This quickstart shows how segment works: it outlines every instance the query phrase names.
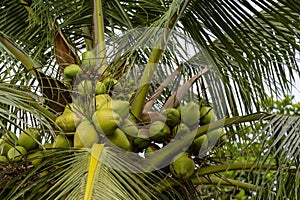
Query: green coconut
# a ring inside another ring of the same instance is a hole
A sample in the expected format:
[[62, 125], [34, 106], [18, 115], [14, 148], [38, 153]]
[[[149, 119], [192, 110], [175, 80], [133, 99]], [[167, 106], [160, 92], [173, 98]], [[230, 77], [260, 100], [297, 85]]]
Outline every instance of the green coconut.
[[96, 95], [95, 98], [96, 106], [96, 110], [98, 110], [106, 108], [110, 105], [112, 99], [111, 98], [108, 94], [98, 94], [100, 95]]
[[108, 135], [107, 137], [110, 141], [112, 143], [118, 147], [123, 149], [127, 151], [130, 151], [132, 148], [132, 146], [130, 142], [126, 136], [126, 135], [121, 129], [117, 128], [113, 133], [113, 134]]
[[181, 123], [177, 125], [172, 129], [172, 135], [175, 136], [178, 134], [182, 135], [186, 135], [186, 134], [190, 133], [190, 129], [186, 124], [182, 123]]
[[106, 86], [105, 84], [101, 82], [97, 82], [95, 90], [95, 93], [96, 95], [101, 94], [106, 94], [107, 91]]
[[82, 64], [83, 66], [91, 69], [91, 68], [93, 69], [95, 67], [96, 63], [96, 58], [93, 52], [91, 51], [87, 51], [83, 53], [82, 54]]
[[68, 148], [72, 146], [72, 144], [66, 137], [66, 136], [59, 134], [61, 135], [57, 135], [55, 138], [55, 140], [52, 146], [54, 148]]
[[192, 146], [191, 144], [192, 151], [194, 154], [194, 155], [198, 156], [200, 152], [201, 155], [200, 149], [203, 148], [201, 149], [206, 150], [208, 146], [208, 138], [206, 134], [203, 135], [199, 137], [194, 140]]
[[0, 163], [8, 163], [8, 158], [5, 156], [1, 155], [0, 158]]
[[196, 103], [192, 102], [190, 102], [183, 106], [181, 106], [181, 121], [186, 124], [186, 125], [191, 126], [195, 125], [199, 123], [200, 112], [199, 111], [199, 107]]
[[202, 107], [200, 110], [200, 120], [201, 124], [207, 124], [211, 122], [214, 122], [216, 118], [216, 116], [213, 109], [211, 108], [213, 107]]
[[59, 116], [56, 118], [55, 123], [65, 132], [74, 132], [76, 128], [76, 124], [81, 120], [76, 116], [76, 114], [72, 112], [68, 113], [70, 112], [63, 114]]
[[195, 164], [193, 160], [194, 159], [191, 159], [187, 153], [183, 153], [179, 156], [175, 157], [175, 158], [173, 162], [170, 166], [170, 170], [173, 175], [178, 178], [186, 180], [192, 175], [193, 175], [195, 168]]
[[64, 116], [73, 115], [73, 118], [75, 125], [79, 125], [77, 124], [84, 118], [80, 112], [78, 112], [77, 108], [76, 108], [74, 103], [70, 103], [66, 105], [63, 113]]
[[27, 160], [31, 162], [33, 165], [34, 166], [36, 166], [42, 162], [43, 158], [43, 152], [41, 151], [37, 151], [33, 153], [27, 155]]
[[149, 129], [149, 134], [150, 138], [156, 142], [163, 142], [169, 139], [171, 135], [171, 133], [170, 129], [164, 122], [160, 121], [156, 121], [152, 123]]
[[76, 130], [74, 138], [74, 146], [77, 147], [82, 147], [82, 145], [86, 147], [92, 147], [93, 144], [98, 143], [99, 139], [99, 136], [95, 128], [91, 122], [87, 120], [85, 120], [80, 123]]
[[6, 155], [8, 151], [11, 147], [14, 147], [12, 145], [3, 139], [1, 137], [0, 142], [0, 155]]
[[75, 108], [74, 109], [74, 104], [73, 103], [69, 103], [65, 106], [63, 114], [66, 114], [73, 113], [73, 111]]
[[117, 84], [118, 82], [119, 81], [113, 78], [107, 77], [109, 78], [104, 79], [103, 82], [106, 86], [106, 88], [111, 88]]
[[10, 148], [7, 154], [7, 158], [12, 161], [19, 161], [23, 158], [22, 157], [26, 156], [27, 152], [27, 150], [22, 146], [17, 146]]
[[68, 66], [64, 69], [64, 73], [66, 77], [71, 78], [75, 77], [78, 73], [82, 72], [82, 70], [79, 65], [75, 64], [72, 64]]
[[172, 127], [176, 125], [180, 122], [180, 113], [177, 109], [173, 108], [168, 108], [162, 113], [166, 118], [166, 122], [165, 122], [167, 125]]
[[98, 110], [94, 113], [92, 118], [97, 130], [102, 133], [106, 135], [112, 134], [120, 125], [122, 121], [121, 117], [111, 109], [103, 109], [99, 110]]
[[149, 146], [151, 143], [149, 136], [149, 129], [139, 129], [138, 135], [137, 136], [134, 140], [134, 144], [137, 148], [142, 149], [143, 149]]
[[27, 151], [33, 149], [37, 148], [39, 143], [41, 139], [40, 133], [38, 129], [30, 128], [28, 129], [27, 129], [23, 132], [20, 135], [18, 140], [18, 144], [26, 148]]
[[12, 147], [18, 144], [18, 139], [16, 135], [12, 132], [8, 132], [3, 135], [2, 136], [0, 139], [0, 155], [7, 155], [8, 150]]

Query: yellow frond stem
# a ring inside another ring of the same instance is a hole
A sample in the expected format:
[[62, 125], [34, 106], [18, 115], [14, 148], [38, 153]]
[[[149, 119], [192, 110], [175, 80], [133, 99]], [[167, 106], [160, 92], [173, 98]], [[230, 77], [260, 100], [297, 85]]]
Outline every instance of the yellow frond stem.
[[95, 179], [96, 175], [95, 176], [96, 170], [96, 169], [100, 167], [101, 163], [100, 161], [100, 157], [102, 153], [103, 147], [104, 149], [104, 144], [94, 144], [91, 150], [90, 161], [88, 169], [88, 172], [87, 181], [85, 193], [84, 200], [88, 200], [91, 199], [95, 183]]

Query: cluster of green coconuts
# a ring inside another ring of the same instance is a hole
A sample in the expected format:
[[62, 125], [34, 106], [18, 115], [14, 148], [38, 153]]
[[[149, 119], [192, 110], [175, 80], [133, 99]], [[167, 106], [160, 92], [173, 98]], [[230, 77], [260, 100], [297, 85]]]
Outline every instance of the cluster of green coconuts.
[[[91, 89], [93, 83], [89, 80], [82, 80], [77, 86], [77, 91], [83, 95], [93, 91], [95, 93], [93, 102], [95, 110], [91, 116], [84, 116], [84, 114], [79, 112], [76, 104], [72, 103], [66, 105], [63, 113], [57, 117], [55, 122], [61, 131], [57, 135], [53, 144], [44, 144], [54, 148], [67, 148], [71, 147], [84, 148], [90, 148], [96, 143], [104, 143], [108, 146], [116, 146], [124, 150], [144, 154], [145, 159], [150, 153], [160, 149], [167, 145], [175, 137], [177, 133], [197, 131], [197, 127], [210, 123], [216, 119], [215, 113], [211, 106], [200, 106], [193, 102], [189, 102], [176, 108], [167, 108], [160, 114], [164, 117], [164, 121], [156, 121], [146, 124], [137, 123], [132, 118], [130, 111], [130, 104], [128, 99], [112, 98], [109, 92], [110, 88], [119, 84], [117, 80], [111, 78], [107, 78], [96, 83], [95, 90]], [[193, 174], [196, 167], [193, 158], [199, 155], [199, 150], [207, 147], [211, 142], [218, 143], [224, 140], [224, 133], [223, 129], [217, 129], [195, 138], [187, 151], [174, 158], [173, 162], [169, 167], [171, 173], [176, 177], [182, 179], [187, 179]], [[9, 140], [6, 135], [2, 140], [1, 147], [1, 160], [6, 162], [6, 155], [8, 160], [18, 161], [29, 152], [37, 148], [40, 141], [40, 135], [37, 129], [28, 129], [17, 138], [9, 143], [18, 145], [10, 145], [3, 141]], [[65, 77], [68, 79], [73, 79], [82, 72], [82, 66], [94, 66], [96, 64], [93, 52], [88, 51], [83, 54], [81, 66], [74, 64], [67, 66], [64, 70]], [[41, 160], [42, 151], [36, 151], [26, 156], [38, 165]], [[31, 157], [41, 158], [32, 160]], [[3, 147], [4, 142], [6, 146]]]
[[10, 132], [6, 133], [1, 137], [0, 142], [0, 163], [11, 163], [21, 161], [26, 161], [30, 162], [35, 166], [41, 163], [44, 155], [48, 151], [47, 148], [62, 148], [67, 146], [71, 146], [69, 142], [66, 138], [61, 135], [57, 136], [56, 140], [52, 143], [46, 143], [43, 145], [41, 145], [41, 133], [39, 129], [33, 128], [29, 128], [25, 130], [17, 137], [14, 133]]
[[[119, 98], [112, 98], [108, 91], [111, 87], [119, 84], [117, 80], [111, 78], [107, 78], [97, 82], [95, 87], [94, 94], [95, 112], [90, 116], [84, 116], [78, 112], [75, 104], [68, 104], [65, 108], [63, 114], [57, 117], [56, 123], [66, 135], [73, 134], [73, 147], [86, 147], [90, 148], [94, 143], [104, 143], [108, 146], [116, 146], [126, 151], [143, 153], [146, 158], [148, 154], [157, 150], [168, 144], [176, 135], [178, 131], [188, 133], [197, 130], [197, 127], [210, 123], [216, 119], [214, 111], [210, 106], [200, 106], [193, 102], [189, 102], [176, 108], [167, 108], [161, 113], [164, 117], [164, 121], [155, 121], [148, 124], [144, 124], [136, 123], [130, 113], [130, 104], [128, 99], [126, 100]], [[174, 158], [173, 162], [170, 166], [171, 173], [176, 177], [183, 179], [189, 178], [194, 172], [195, 168], [195, 164], [192, 157], [198, 156], [201, 148], [206, 148], [211, 143], [218, 143], [224, 140], [224, 133], [223, 129], [218, 129], [194, 138], [193, 142], [187, 151]], [[65, 68], [64, 73], [67, 78], [75, 78], [78, 74], [82, 72], [81, 66], [73, 64]], [[89, 80], [83, 80], [77, 86], [78, 92], [84, 95], [88, 92], [92, 91], [92, 82]], [[89, 51], [83, 54], [82, 66], [91, 66], [95, 65], [95, 57], [93, 53]]]

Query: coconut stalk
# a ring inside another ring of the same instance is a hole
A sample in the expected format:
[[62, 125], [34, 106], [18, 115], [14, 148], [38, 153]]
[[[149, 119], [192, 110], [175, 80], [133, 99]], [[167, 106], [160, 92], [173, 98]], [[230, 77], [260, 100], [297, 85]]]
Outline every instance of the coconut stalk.
[[90, 38], [92, 38], [91, 33], [88, 27], [86, 26], [84, 27], [82, 27], [82, 31], [85, 36], [89, 38], [86, 38], [85, 39], [85, 43], [87, 51], [91, 51], [93, 48], [93, 44], [91, 39]]
[[[211, 166], [204, 168], [200, 168], [190, 177], [190, 181], [195, 185], [204, 184], [214, 185], [235, 186], [248, 190], [254, 190], [259, 189], [259, 186], [227, 178], [225, 179], [213, 176], [209, 176], [209, 178], [206, 176], [216, 173], [231, 171], [242, 170], [247, 170], [258, 169], [265, 170], [269, 169], [273, 170], [277, 170], [276, 166], [275, 165], [267, 164], [262, 164], [254, 162], [237, 162], [235, 163], [229, 163], [215, 166]], [[161, 182], [159, 188], [158, 186], [158, 190], [162, 192], [162, 191], [166, 190], [171, 186], [177, 186], [181, 183], [172, 179], [166, 179]]]
[[96, 58], [98, 57], [101, 59], [97, 59], [97, 66], [101, 65], [100, 69], [100, 73], [102, 73], [106, 70], [107, 66], [106, 53], [105, 39], [104, 30], [104, 22], [103, 17], [104, 19], [102, 8], [102, 1], [100, 0], [94, 0], [94, 19], [93, 17], [94, 22], [95, 42], [96, 53], [95, 51]]
[[195, 137], [199, 137], [207, 133], [207, 131], [211, 131], [215, 130], [219, 128], [225, 127], [229, 127], [234, 124], [238, 124], [242, 123], [247, 122], [257, 121], [262, 119], [269, 120], [272, 118], [272, 115], [265, 113], [257, 113], [253, 114], [244, 116], [240, 116], [229, 118], [217, 120], [216, 122], [208, 124], [202, 126], [197, 129], [197, 132]]
[[[142, 120], [141, 120], [143, 112], [144, 107], [146, 102], [146, 99], [151, 82], [154, 74], [157, 68], [158, 64], [159, 61], [166, 45], [168, 41], [168, 39], [173, 29], [179, 18], [184, 11], [189, 2], [188, 0], [183, 0], [181, 1], [173, 1], [174, 5], [179, 7], [177, 8], [178, 12], [174, 13], [172, 13], [170, 18], [167, 23], [168, 23], [167, 27], [163, 32], [155, 47], [151, 52], [148, 62], [142, 75], [142, 76], [139, 87], [137, 89], [135, 96], [133, 100], [131, 109], [131, 113], [137, 121], [144, 121]], [[150, 108], [145, 108], [148, 109]]]
[[178, 14], [176, 14], [170, 19], [168, 28], [164, 30], [156, 46], [151, 52], [149, 59], [141, 78], [140, 84], [138, 88], [132, 104], [132, 110], [131, 110], [133, 115], [136, 119], [140, 119], [146, 100], [146, 97], [153, 77], [158, 65], [158, 63], [160, 59], [166, 45], [171, 32], [171, 31], [176, 23], [178, 18]]
[[[131, 109], [133, 116], [137, 119], [139, 119], [142, 113], [146, 99], [147, 94], [151, 83], [151, 81], [156, 70], [158, 63], [159, 60], [163, 52], [163, 49], [161, 49], [157, 47], [158, 48], [153, 49], [152, 51], [148, 62], [143, 73], [140, 84], [138, 88], [132, 104], [132, 111]], [[160, 42], [162, 46], [164, 46], [164, 42], [161, 40]]]
[[[192, 179], [191, 180], [192, 184], [195, 185], [207, 185], [226, 186], [230, 186], [237, 187], [250, 191], [258, 191], [263, 189], [259, 186], [253, 184], [247, 183], [240, 181], [232, 179], [227, 179], [229, 178], [224, 179], [214, 176], [209, 176], [207, 177], [199, 177]], [[170, 187], [174, 187], [179, 185], [180, 183], [173, 180], [168, 180], [168, 182], [166, 182], [160, 183], [160, 187], [159, 185], [158, 190], [162, 192], [166, 190]]]

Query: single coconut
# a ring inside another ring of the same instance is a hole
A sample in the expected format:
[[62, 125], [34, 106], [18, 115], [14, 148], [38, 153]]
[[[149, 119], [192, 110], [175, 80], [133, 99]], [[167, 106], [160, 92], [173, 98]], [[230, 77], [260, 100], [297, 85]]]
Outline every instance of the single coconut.
[[[83, 144], [86, 147], [92, 147], [93, 144], [98, 143], [99, 139], [99, 136], [96, 130], [91, 122], [87, 120], [85, 120], [80, 123], [76, 130], [74, 138], [74, 145], [75, 147], [79, 147]], [[76, 141], [75, 139], [76, 137]]]
[[174, 161], [170, 166], [170, 170], [173, 175], [178, 178], [180, 178], [186, 180], [192, 175], [193, 175], [195, 168], [195, 164], [193, 160], [193, 159], [190, 158], [187, 153], [183, 153], [179, 156], [175, 157]]
[[66, 116], [71, 115], [69, 116], [73, 115], [72, 118], [73, 116], [74, 123], [75, 125], [79, 125], [77, 124], [84, 118], [80, 112], [79, 112], [74, 103], [70, 103], [66, 105], [64, 111], [62, 115]]
[[21, 133], [18, 140], [18, 144], [26, 148], [27, 151], [33, 149], [37, 148], [39, 143], [41, 139], [39, 130], [38, 129], [30, 128]]
[[216, 116], [212, 108], [213, 107], [202, 107], [200, 110], [200, 120], [201, 124], [207, 124], [211, 122], [214, 122], [216, 117]]
[[172, 129], [172, 134], [175, 138], [176, 135], [183, 136], [189, 133], [190, 133], [190, 129], [186, 124], [182, 123], [181, 123], [177, 125]]
[[162, 113], [166, 118], [166, 123], [167, 125], [172, 127], [176, 125], [180, 122], [180, 113], [177, 109], [173, 108], [168, 108]]
[[82, 54], [82, 64], [85, 68], [86, 67], [90, 69], [93, 69], [95, 67], [96, 63], [96, 58], [93, 52], [91, 51], [87, 51], [83, 53]]
[[110, 141], [112, 143], [118, 147], [128, 151], [132, 149], [132, 148], [131, 144], [126, 136], [126, 135], [121, 129], [117, 128], [114, 132], [114, 133], [107, 136], [107, 137]]
[[12, 161], [20, 161], [22, 158], [23, 157], [27, 154], [27, 150], [22, 146], [16, 146], [11, 148], [10, 148], [7, 154], [7, 158]]
[[18, 139], [16, 135], [12, 132], [8, 132], [3, 135], [2, 136], [0, 139], [0, 155], [7, 155], [8, 150], [12, 147], [18, 144]]
[[96, 95], [95, 98], [96, 106], [96, 110], [98, 110], [106, 108], [110, 105], [111, 101], [111, 97], [107, 94], [98, 94], [100, 95]]
[[78, 123], [79, 119], [80, 118], [77, 118], [75, 113], [66, 113], [61, 115], [56, 118], [55, 123], [63, 130], [61, 131], [68, 132], [74, 132], [76, 128], [76, 124]]
[[122, 121], [121, 117], [116, 113], [110, 109], [105, 109], [101, 110], [97, 110], [93, 115], [92, 120], [93, 118], [93, 122], [96, 126], [96, 129], [100, 132], [106, 135], [112, 134], [120, 125]]
[[101, 82], [97, 82], [95, 90], [95, 93], [96, 95], [101, 94], [106, 94], [107, 91], [106, 86], [105, 84]]
[[13, 147], [10, 143], [6, 142], [5, 140], [1, 138], [0, 141], [0, 155], [6, 155], [9, 149]]
[[71, 142], [63, 135], [57, 135], [55, 138], [55, 140], [52, 147], [55, 148], [68, 148], [72, 146]]
[[42, 162], [43, 158], [43, 152], [41, 151], [37, 151], [33, 153], [27, 155], [27, 160], [31, 162], [33, 165], [34, 166], [36, 166]]
[[164, 122], [160, 121], [156, 121], [152, 123], [149, 129], [149, 134], [150, 138], [156, 142], [163, 142], [169, 139], [171, 135], [171, 133], [170, 129]]
[[[194, 140], [192, 145], [191, 146], [192, 152], [197, 156], [201, 155], [205, 152], [206, 152], [208, 145], [208, 139], [206, 134], [203, 135], [199, 137]], [[202, 149], [204, 151], [199, 151]]]
[[8, 163], [8, 158], [7, 157], [2, 155], [1, 157], [0, 155], [0, 163]]
[[106, 86], [106, 88], [110, 88], [114, 87], [114, 84], [115, 86], [118, 82], [116, 79], [108, 77], [109, 78], [104, 79], [103, 82]]
[[191, 126], [195, 125], [199, 123], [200, 112], [199, 111], [199, 107], [196, 103], [192, 102], [190, 102], [185, 105], [186, 106], [181, 106], [181, 121], [186, 124], [186, 125]]
[[72, 64], [68, 66], [64, 69], [64, 73], [67, 78], [71, 78], [75, 77], [78, 73], [82, 72], [82, 70], [79, 65], [75, 64]]

